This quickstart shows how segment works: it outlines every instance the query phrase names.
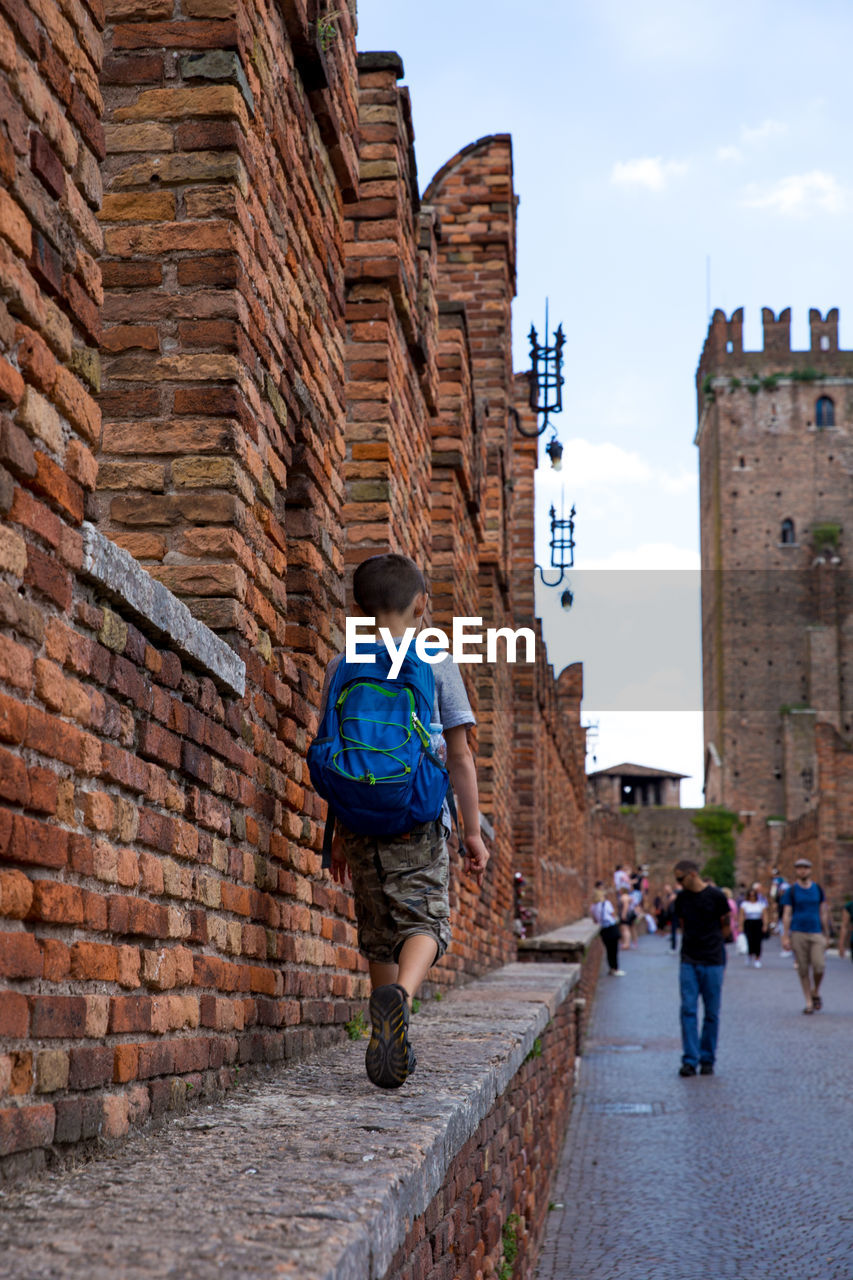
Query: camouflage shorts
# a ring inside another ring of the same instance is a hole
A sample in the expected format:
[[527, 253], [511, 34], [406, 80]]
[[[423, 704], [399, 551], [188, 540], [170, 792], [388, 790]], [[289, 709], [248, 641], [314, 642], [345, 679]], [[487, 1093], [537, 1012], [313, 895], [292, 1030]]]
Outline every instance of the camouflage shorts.
[[449, 878], [449, 860], [443, 826], [439, 820], [418, 825], [410, 833], [385, 839], [356, 835], [342, 830], [343, 851], [352, 875], [360, 951], [372, 962], [395, 962], [406, 938], [420, 934], [432, 935], [438, 946], [437, 959], [445, 953], [450, 940], [448, 886]]

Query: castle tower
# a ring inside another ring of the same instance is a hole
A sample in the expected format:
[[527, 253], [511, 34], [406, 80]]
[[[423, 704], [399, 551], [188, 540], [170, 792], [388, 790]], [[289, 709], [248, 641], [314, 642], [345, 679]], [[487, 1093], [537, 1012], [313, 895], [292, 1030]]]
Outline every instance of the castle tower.
[[743, 311], [713, 314], [697, 373], [702, 569], [703, 680], [706, 803], [723, 805], [739, 813], [744, 826], [739, 839], [739, 874], [743, 879], [764, 875], [775, 857], [780, 818], [792, 820], [816, 806], [820, 786], [815, 749], [815, 724], [826, 721], [847, 738], [853, 731], [853, 688], [849, 679], [853, 651], [853, 600], [846, 571], [847, 549], [853, 536], [853, 352], [838, 349], [838, 311], [810, 311], [810, 350], [790, 350], [790, 309], [778, 315], [763, 309], [764, 344], [762, 351], [743, 351]]

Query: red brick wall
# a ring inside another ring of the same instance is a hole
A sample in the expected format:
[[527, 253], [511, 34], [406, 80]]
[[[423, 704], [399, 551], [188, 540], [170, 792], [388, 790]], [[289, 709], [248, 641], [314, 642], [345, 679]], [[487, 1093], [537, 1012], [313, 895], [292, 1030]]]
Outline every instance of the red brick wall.
[[[2, 59], [0, 283], [0, 624], [0, 1031], [0, 1153], [16, 1168], [36, 1168], [43, 1152], [106, 1134], [228, 1085], [238, 1065], [300, 1054], [337, 1034], [366, 992], [366, 965], [356, 954], [351, 896], [319, 869], [323, 806], [308, 784], [304, 753], [315, 728], [322, 670], [342, 639], [346, 566], [377, 547], [401, 546], [431, 570], [434, 621], [461, 614], [508, 626], [533, 613], [528, 576], [511, 571], [511, 553], [531, 537], [533, 451], [513, 436], [509, 321], [515, 257], [511, 148], [505, 135], [480, 141], [445, 167], [420, 208], [414, 177], [408, 97], [387, 54], [357, 66], [349, 13], [335, 17], [333, 38], [319, 39], [316, 5], [201, 1], [110, 6], [103, 71], [99, 12], [77, 5], [73, 22], [42, 1], [0, 5]], [[476, 667], [470, 681], [484, 812], [496, 831], [493, 863], [483, 893], [455, 882], [456, 939], [435, 980], [453, 982], [511, 959], [515, 823], [524, 823], [530, 865], [548, 851], [538, 892], [548, 897], [548, 922], [563, 923], [578, 912], [592, 848], [579, 826], [584, 809], [577, 672], [556, 685], [542, 655], [534, 670]], [[84, 514], [143, 564], [239, 653], [247, 668], [244, 697], [211, 676], [82, 569]], [[536, 800], [544, 809], [522, 814], [515, 800], [515, 717], [533, 727]]]
[[[343, 513], [347, 528], [347, 560], [351, 564], [388, 547], [405, 551], [430, 572], [430, 420], [435, 411], [436, 384], [434, 354], [437, 309], [428, 266], [435, 259], [431, 225], [421, 218], [413, 149], [413, 131], [408, 89], [396, 87], [403, 67], [396, 55], [368, 54], [359, 58], [359, 125], [361, 132], [359, 199], [347, 208], [347, 465], [347, 503]], [[422, 232], [426, 249], [419, 250]]]
[[[810, 312], [810, 351], [790, 350], [790, 310], [777, 316], [764, 309], [764, 350], [743, 351], [741, 310], [727, 320], [721, 311], [714, 314], [698, 370], [700, 477], [703, 586], [703, 649], [705, 736], [721, 756], [721, 769], [711, 768], [708, 802], [721, 803], [745, 816], [745, 827], [738, 839], [742, 878], [765, 877], [773, 857], [767, 817], [796, 817], [815, 800], [803, 759], [787, 759], [782, 707], [809, 707], [845, 735], [853, 729], [853, 714], [843, 674], [849, 662], [849, 589], [841, 565], [818, 564], [811, 530], [820, 523], [845, 523], [852, 457], [848, 435], [853, 352], [838, 350], [838, 313]], [[816, 399], [826, 394], [835, 402], [835, 427], [817, 428]], [[782, 545], [780, 527], [786, 518], [795, 521], [796, 544]]]
[[[444, 165], [424, 192], [424, 203], [436, 211], [440, 224], [437, 288], [441, 314], [450, 316], [449, 307], [464, 302], [474, 410], [465, 425], [470, 432], [463, 485], [475, 486], [474, 512], [479, 539], [461, 538], [456, 575], [464, 583], [463, 594], [473, 600], [473, 581], [477, 581], [477, 606], [473, 616], [481, 616], [485, 627], [514, 626], [513, 591], [510, 557], [512, 515], [505, 484], [513, 475], [513, 430], [509, 412], [514, 395], [511, 350], [511, 305], [515, 290], [515, 205], [511, 141], [508, 135], [494, 135], [467, 146]], [[474, 667], [475, 707], [478, 720], [477, 750], [481, 808], [495, 830], [494, 871], [489, 874], [496, 898], [477, 902], [478, 923], [485, 927], [489, 916], [509, 941], [513, 904], [514, 841], [513, 832], [512, 726], [514, 715], [514, 668], [503, 662]]]
[[823, 887], [838, 924], [842, 906], [853, 897], [853, 751], [831, 726], [821, 723], [815, 729], [816, 765], [819, 782], [819, 798], [816, 806], [785, 826], [782, 835], [779, 862], [781, 870], [789, 879], [793, 879], [793, 864], [798, 857], [808, 857], [813, 865], [812, 875]]
[[[0, 1094], [14, 1098], [0, 1113], [0, 1154], [51, 1143], [56, 1110], [42, 1095], [56, 1067], [46, 1058], [40, 1075], [32, 1037], [79, 1037], [74, 1077], [84, 1082], [99, 1066], [84, 1049], [106, 1029], [107, 1002], [81, 994], [56, 996], [70, 976], [71, 948], [63, 937], [39, 937], [33, 922], [56, 920], [107, 929], [106, 898], [73, 882], [66, 870], [78, 851], [70, 829], [76, 825], [78, 780], [97, 778], [108, 766], [96, 729], [108, 719], [115, 740], [127, 727], [115, 700], [91, 701], [80, 683], [63, 672], [60, 633], [74, 597], [75, 574], [83, 559], [81, 526], [86, 496], [94, 488], [101, 416], [91, 394], [98, 375], [90, 350], [99, 340], [101, 232], [94, 213], [100, 197], [99, 162], [104, 158], [98, 80], [102, 51], [100, 8], [81, 4], [64, 13], [52, 3], [33, 7], [21, 2], [0, 9], [0, 168], [0, 467], [0, 683], [0, 856], [3, 860], [0, 1024], [5, 1052], [0, 1057]], [[77, 949], [76, 963], [96, 963], [96, 957]], [[57, 1071], [72, 1070], [66, 1054]], [[117, 980], [118, 952], [110, 951]]]

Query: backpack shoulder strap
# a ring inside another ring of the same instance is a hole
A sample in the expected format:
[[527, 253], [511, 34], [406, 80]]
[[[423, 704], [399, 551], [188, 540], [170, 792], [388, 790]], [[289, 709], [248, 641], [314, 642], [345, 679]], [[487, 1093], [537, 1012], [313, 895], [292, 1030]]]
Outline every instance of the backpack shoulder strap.
[[459, 825], [458, 814], [452, 784], [448, 783], [448, 787], [446, 797], [452, 820], [455, 827], [460, 850], [461, 851], [463, 847], [463, 842]]

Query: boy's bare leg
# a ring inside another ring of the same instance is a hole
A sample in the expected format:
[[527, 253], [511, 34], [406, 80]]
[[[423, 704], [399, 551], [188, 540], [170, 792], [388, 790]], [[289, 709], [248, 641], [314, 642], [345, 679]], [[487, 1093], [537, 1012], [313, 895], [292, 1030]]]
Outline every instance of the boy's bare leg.
[[381, 986], [398, 983], [398, 964], [391, 962], [377, 962], [369, 961], [369, 967], [371, 990]]
[[369, 967], [372, 988], [397, 983], [405, 989], [409, 996], [409, 1004], [416, 994], [428, 971], [435, 960], [438, 948], [436, 941], [431, 935], [419, 934], [408, 937], [402, 946], [398, 964], [387, 962], [370, 962]]
[[399, 957], [397, 982], [408, 992], [410, 1004], [436, 958], [439, 946], [433, 936], [425, 934], [416, 934], [408, 937], [404, 943]]

